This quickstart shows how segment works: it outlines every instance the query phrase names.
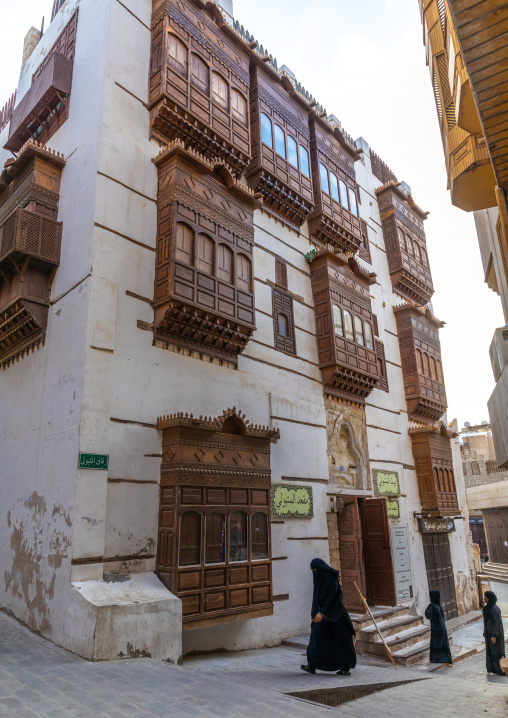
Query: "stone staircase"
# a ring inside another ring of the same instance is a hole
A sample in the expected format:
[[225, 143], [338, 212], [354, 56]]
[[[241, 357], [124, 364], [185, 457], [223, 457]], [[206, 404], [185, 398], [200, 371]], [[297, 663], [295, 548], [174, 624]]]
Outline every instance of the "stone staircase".
[[482, 574], [488, 576], [492, 581], [504, 583], [508, 583], [508, 564], [504, 564], [494, 563], [489, 562], [482, 565]]
[[[424, 625], [422, 616], [411, 616], [408, 607], [379, 607], [373, 606], [371, 610], [386, 643], [390, 649], [396, 663], [407, 666], [427, 662], [429, 653], [430, 627]], [[358, 653], [368, 654], [381, 659], [389, 660], [385, 647], [371, 619], [367, 616], [358, 635], [356, 646]], [[360, 629], [361, 614], [351, 614], [351, 618], [357, 631]]]

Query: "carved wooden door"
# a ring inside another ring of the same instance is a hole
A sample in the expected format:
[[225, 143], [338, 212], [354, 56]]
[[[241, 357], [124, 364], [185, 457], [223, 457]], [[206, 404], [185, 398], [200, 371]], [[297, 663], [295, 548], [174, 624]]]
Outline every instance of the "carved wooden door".
[[508, 564], [508, 547], [506, 543], [508, 538], [508, 508], [501, 508], [499, 509], [489, 509], [484, 511], [485, 527], [487, 537], [489, 561], [495, 563]]
[[439, 590], [441, 595], [441, 602], [446, 620], [456, 617], [458, 614], [453, 570], [448, 536], [445, 532], [440, 534], [422, 534], [424, 553], [429, 590]]
[[355, 582], [365, 596], [365, 589], [363, 565], [363, 557], [361, 533], [361, 526], [358, 503], [356, 498], [348, 498], [344, 497], [345, 508], [338, 516], [339, 540], [339, 549], [341, 568], [341, 581], [344, 604], [348, 610], [363, 613], [364, 606], [354, 584]]
[[367, 590], [367, 600], [370, 605], [396, 606], [396, 598], [394, 574], [393, 568], [386, 501], [384, 498], [361, 500], [361, 512], [364, 547], [365, 567]]

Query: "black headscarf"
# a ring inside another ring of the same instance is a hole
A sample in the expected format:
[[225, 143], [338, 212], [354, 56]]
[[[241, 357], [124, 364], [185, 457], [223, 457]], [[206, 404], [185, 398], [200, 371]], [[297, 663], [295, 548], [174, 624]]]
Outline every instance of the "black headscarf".
[[488, 600], [488, 601], [482, 610], [484, 618], [484, 621], [487, 621], [490, 617], [491, 612], [493, 608], [497, 603], [497, 597], [495, 593], [491, 591], [486, 591], [484, 595]]
[[440, 605], [440, 592], [437, 590], [430, 590], [429, 592], [430, 600], [432, 604]]
[[312, 618], [319, 612], [329, 620], [334, 621], [338, 620], [344, 611], [344, 606], [342, 602], [342, 591], [338, 581], [339, 577], [339, 572], [331, 567], [321, 559], [315, 557], [310, 564], [313, 571], [313, 586]]

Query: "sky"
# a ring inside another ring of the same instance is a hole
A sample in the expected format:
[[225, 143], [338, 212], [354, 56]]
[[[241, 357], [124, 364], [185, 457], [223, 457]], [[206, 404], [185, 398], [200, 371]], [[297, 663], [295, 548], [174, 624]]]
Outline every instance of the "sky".
[[[399, 178], [410, 185], [416, 204], [431, 213], [425, 225], [428, 249], [435, 290], [432, 302], [435, 315], [447, 323], [440, 333], [448, 403], [448, 419], [457, 418], [461, 427], [466, 420], [474, 424], [488, 419], [487, 401], [494, 387], [489, 355], [489, 347], [495, 328], [504, 325], [500, 299], [485, 285], [473, 216], [452, 206], [446, 186], [446, 171], [435, 105], [425, 56], [418, 0], [234, 0], [234, 15], [278, 61], [279, 65], [286, 64], [327, 111], [336, 115], [347, 132], [355, 139], [362, 136]], [[0, 107], [17, 86], [24, 37], [32, 25], [40, 29], [43, 14], [48, 25], [53, 0], [24, 0], [22, 4], [0, 0], [2, 20], [0, 33]]]

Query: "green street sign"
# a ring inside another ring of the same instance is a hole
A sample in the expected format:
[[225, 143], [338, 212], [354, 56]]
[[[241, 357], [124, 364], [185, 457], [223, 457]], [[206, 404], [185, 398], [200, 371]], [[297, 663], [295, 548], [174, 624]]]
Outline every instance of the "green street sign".
[[400, 489], [398, 473], [393, 471], [387, 471], [376, 469], [372, 470], [375, 495], [380, 496], [400, 496]]
[[309, 519], [313, 517], [313, 500], [312, 487], [287, 484], [273, 484], [271, 488], [271, 514], [272, 518], [290, 519], [291, 518], [302, 518]]
[[79, 453], [79, 463], [78, 468], [81, 469], [104, 470], [108, 470], [109, 455], [94, 454], [86, 453]]

